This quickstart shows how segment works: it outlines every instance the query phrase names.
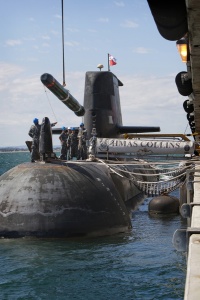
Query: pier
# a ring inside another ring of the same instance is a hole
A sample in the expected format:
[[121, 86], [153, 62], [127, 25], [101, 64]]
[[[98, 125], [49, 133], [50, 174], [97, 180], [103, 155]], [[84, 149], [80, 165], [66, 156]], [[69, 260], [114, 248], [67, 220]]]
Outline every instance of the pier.
[[200, 299], [200, 270], [199, 266], [200, 262], [200, 162], [196, 160], [194, 170], [188, 170], [186, 181], [187, 193], [187, 203], [183, 204], [181, 210], [182, 216], [187, 218], [187, 228], [185, 232], [185, 245], [187, 253], [187, 268], [185, 288], [184, 300], [193, 300]]
[[[184, 53], [180, 51], [181, 59], [185, 63], [186, 71], [180, 70], [175, 79], [178, 91], [181, 95], [188, 98], [187, 100], [183, 99], [183, 107], [187, 115], [188, 121], [191, 131], [191, 138], [193, 137], [196, 144], [199, 149], [200, 138], [200, 0], [167, 1], [165, 5], [162, 1], [147, 0], [153, 17], [160, 35], [171, 42], [176, 42], [177, 48], [184, 45], [185, 49]], [[185, 287], [184, 300], [196, 300], [200, 299], [200, 161], [198, 157], [194, 161], [194, 166], [191, 170], [187, 170], [185, 189], [180, 190], [180, 212], [183, 218], [187, 218], [187, 225], [185, 229], [177, 229], [173, 237], [173, 244], [178, 251], [186, 251], [187, 255], [187, 269]], [[200, 152], [198, 148], [196, 154], [197, 156]]]
[[183, 218], [187, 218], [187, 227], [184, 229], [177, 229], [173, 237], [173, 243], [177, 251], [186, 251], [187, 255], [187, 266], [185, 287], [184, 300], [193, 300], [200, 299], [200, 270], [199, 266], [200, 260], [200, 161], [195, 159], [194, 163], [194, 167], [191, 169], [186, 171], [186, 181], [185, 188], [186, 194], [182, 191], [180, 194], [180, 212]]

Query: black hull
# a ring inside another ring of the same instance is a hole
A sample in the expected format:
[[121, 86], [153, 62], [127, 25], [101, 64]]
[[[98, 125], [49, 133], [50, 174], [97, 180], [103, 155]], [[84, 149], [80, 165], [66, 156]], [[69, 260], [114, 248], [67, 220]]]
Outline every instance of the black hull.
[[106, 166], [94, 163], [77, 163], [64, 164], [38, 163], [33, 164], [27, 163], [19, 165], [2, 175], [0, 179], [0, 236], [13, 237], [27, 236], [56, 237], [92, 235], [102, 235], [128, 231], [131, 227], [129, 213], [111, 178]]
[[95, 162], [86, 162], [82, 161], [70, 162], [55, 161], [55, 163], [25, 163], [17, 166], [7, 172], [0, 177], [0, 237], [18, 237], [27, 236], [50, 237], [89, 236], [109, 235], [120, 232], [125, 232], [131, 229], [130, 211], [136, 209], [138, 203], [145, 199], [145, 195], [138, 190], [132, 181], [118, 176], [109, 169], [107, 165]]

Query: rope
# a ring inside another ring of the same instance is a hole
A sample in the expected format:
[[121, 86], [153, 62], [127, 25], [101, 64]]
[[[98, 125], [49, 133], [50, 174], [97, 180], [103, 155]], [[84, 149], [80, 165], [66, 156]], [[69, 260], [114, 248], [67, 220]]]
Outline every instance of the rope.
[[182, 185], [184, 185], [183, 184], [185, 180], [185, 174], [182, 174], [175, 178], [174, 180], [174, 178], [169, 181], [148, 182], [136, 181], [134, 179], [134, 183], [138, 188], [139, 190], [144, 192], [147, 196], [152, 196], [150, 197], [161, 195], [170, 193]]
[[[142, 183], [146, 184], [147, 183], [148, 184], [149, 183], [153, 184], [164, 183], [172, 181], [174, 181], [179, 178], [186, 175], [187, 174], [183, 173], [179, 175], [167, 180], [162, 180], [154, 182], [150, 182], [144, 181], [146, 182], [142, 181], [137, 181], [138, 183]], [[146, 177], [146, 174], [145, 175]]]
[[[105, 161], [98, 159], [96, 160], [105, 165], [109, 168], [111, 172], [113, 172], [119, 176], [125, 178], [123, 179], [131, 180], [136, 187], [142, 192], [147, 195], [151, 197], [170, 193], [175, 190], [183, 184], [185, 180], [186, 176], [186, 170], [189, 168], [193, 168], [193, 165], [181, 167], [180, 166], [176, 169], [172, 167], [171, 171], [166, 172], [162, 172], [162, 169], [158, 169], [161, 171], [160, 173], [148, 174], [132, 172], [125, 169], [127, 167], [124, 165], [117, 164], [115, 165], [106, 163]], [[142, 176], [147, 178], [151, 176], [154, 176], [159, 180], [155, 181], [150, 181], [144, 180], [146, 181], [139, 180], [139, 177], [143, 177]], [[169, 175], [172, 177], [165, 180], [161, 180], [160, 175], [161, 177], [164, 175]], [[140, 169], [143, 171], [151, 171], [156, 171], [153, 166], [152, 169]], [[135, 164], [127, 164], [130, 166], [135, 166]], [[166, 168], [163, 169], [166, 170]]]
[[103, 161], [99, 159], [96, 160], [107, 166], [108, 168], [121, 177], [125, 177], [114, 170], [112, 170], [112, 168], [107, 164]]
[[187, 123], [184, 133], [185, 135], [189, 124], [190, 123]]
[[[178, 173], [183, 172], [187, 169], [191, 167], [188, 166], [187, 167], [175, 169], [173, 169], [170, 171], [166, 172], [162, 172], [162, 171], [163, 170], [159, 169], [161, 171], [159, 174], [158, 172], [155, 174], [156, 173], [152, 174], [145, 174], [145, 177], [146, 176], [164, 175], [168, 175], [172, 176], [174, 172], [175, 173]], [[141, 173], [131, 172], [126, 170], [122, 170], [123, 172], [133, 175], [144, 175]], [[152, 172], [152, 169], [146, 169], [145, 167], [145, 171], [151, 170]], [[118, 168], [114, 166], [112, 168], [116, 169]], [[120, 170], [119, 168], [118, 170]], [[157, 168], [156, 170], [158, 170]]]
[[44, 90], [46, 94], [47, 99], [51, 108], [51, 109], [57, 123], [57, 119], [52, 107], [52, 106], [49, 99], [47, 91], [45, 86], [44, 85]]

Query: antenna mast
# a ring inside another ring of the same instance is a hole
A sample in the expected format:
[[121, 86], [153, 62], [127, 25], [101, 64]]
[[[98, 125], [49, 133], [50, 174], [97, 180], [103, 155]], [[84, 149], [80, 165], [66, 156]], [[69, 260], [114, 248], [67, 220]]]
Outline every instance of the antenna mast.
[[61, 0], [62, 12], [62, 48], [63, 64], [63, 86], [66, 86], [65, 79], [65, 65], [64, 50], [64, 12], [63, 5], [64, 7], [63, 2], [63, 0]]

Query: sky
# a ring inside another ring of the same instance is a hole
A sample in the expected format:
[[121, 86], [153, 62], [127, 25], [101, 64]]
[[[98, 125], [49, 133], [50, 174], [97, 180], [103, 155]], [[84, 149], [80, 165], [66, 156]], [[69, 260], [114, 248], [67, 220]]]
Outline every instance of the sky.
[[[160, 126], [162, 133], [191, 133], [187, 125], [187, 120], [183, 105], [185, 98], [179, 94], [175, 82], [175, 78], [178, 73], [186, 70], [186, 66], [181, 60], [176, 48], [176, 42], [164, 39], [159, 33], [148, 5], [147, 0], [103, 0], [99, 1], [89, 0], [64, 0], [64, 41], [65, 73], [66, 89], [83, 105], [85, 72], [90, 71], [98, 71], [97, 64], [104, 64], [104, 71], [108, 70], [107, 58], [109, 53], [117, 59], [117, 65], [111, 67], [111, 71], [123, 82], [124, 86], [119, 88], [121, 103], [123, 125], [142, 126]], [[51, 122], [58, 122], [56, 127], [69, 126], [78, 126], [83, 119], [78, 117], [47, 89], [43, 85], [40, 80], [40, 76], [45, 73], [51, 73], [62, 85], [63, 79], [62, 26], [61, 0], [44, 0], [40, 1], [26, 0], [1, 0], [0, 21], [1, 28], [0, 43], [0, 147], [13, 146], [25, 146], [25, 141], [32, 139], [27, 135], [35, 117], [42, 121], [43, 117], [49, 117]], [[58, 134], [53, 139], [54, 145], [59, 145]]]

